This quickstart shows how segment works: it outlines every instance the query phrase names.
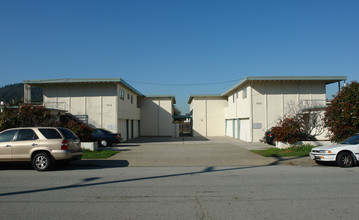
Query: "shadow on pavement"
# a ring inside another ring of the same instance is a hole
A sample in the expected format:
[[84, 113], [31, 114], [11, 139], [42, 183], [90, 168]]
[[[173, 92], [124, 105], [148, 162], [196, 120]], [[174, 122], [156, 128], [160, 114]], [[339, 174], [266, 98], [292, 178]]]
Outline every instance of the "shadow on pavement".
[[[80, 160], [78, 161], [74, 161], [65, 166], [59, 165], [54, 165], [50, 171], [73, 170], [87, 170], [104, 169], [113, 168], [124, 167], [128, 167], [130, 163], [126, 160]], [[31, 162], [6, 162], [8, 163], [2, 162], [4, 163], [0, 163], [0, 170], [35, 170], [32, 165]]]
[[70, 163], [68, 166], [61, 168], [58, 169], [63, 170], [76, 170], [83, 169], [87, 170], [96, 169], [118, 168], [119, 167], [127, 167], [129, 166], [129, 162], [126, 160], [86, 160], [75, 161]]
[[[178, 173], [169, 174], [165, 175], [159, 175], [143, 177], [125, 179], [121, 179], [109, 181], [105, 181], [93, 182], [100, 180], [100, 177], [93, 177], [82, 179], [81, 183], [76, 183], [69, 185], [59, 186], [40, 189], [35, 189], [20, 191], [0, 193], [0, 197], [5, 196], [21, 195], [42, 192], [46, 192], [59, 190], [79, 188], [97, 186], [106, 186], [106, 185], [122, 183], [127, 182], [134, 182], [139, 181], [152, 180], [177, 177], [181, 176], [196, 175], [208, 173], [214, 173], [231, 171], [238, 170], [252, 169], [256, 168], [272, 166], [278, 163], [281, 159], [277, 161], [267, 165], [253, 166], [244, 166], [240, 167], [224, 168], [216, 169], [216, 167], [212, 166], [207, 167], [202, 170], [198, 171]], [[122, 163], [117, 163], [113, 164], [108, 162], [107, 167], [114, 167], [119, 165]], [[94, 161], [88, 161], [90, 165], [89, 164], [90, 169], [95, 166], [93, 164]], [[83, 164], [78, 166], [82, 167], [81, 166], [86, 168], [86, 163]], [[126, 166], [126, 162], [124, 160], [123, 165]]]
[[[208, 141], [210, 140], [204, 137], [194, 137], [190, 136], [172, 137], [142, 137], [144, 136], [140, 137], [123, 142], [124, 144], [129, 143], [150, 143], [161, 142], [159, 143], [168, 142], [178, 142], [195, 141]], [[122, 144], [119, 145], [123, 146]]]

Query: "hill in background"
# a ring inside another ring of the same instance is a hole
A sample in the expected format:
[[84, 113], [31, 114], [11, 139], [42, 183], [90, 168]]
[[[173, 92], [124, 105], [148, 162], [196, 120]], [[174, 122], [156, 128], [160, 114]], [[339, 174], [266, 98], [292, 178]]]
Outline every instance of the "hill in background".
[[[5, 86], [0, 88], [0, 101], [3, 101], [10, 104], [18, 104], [23, 102], [24, 98], [24, 87], [23, 83], [19, 83], [15, 84], [7, 85]], [[33, 103], [36, 102], [42, 102], [43, 100], [43, 92], [41, 88], [33, 87], [32, 86], [31, 96], [31, 100]]]

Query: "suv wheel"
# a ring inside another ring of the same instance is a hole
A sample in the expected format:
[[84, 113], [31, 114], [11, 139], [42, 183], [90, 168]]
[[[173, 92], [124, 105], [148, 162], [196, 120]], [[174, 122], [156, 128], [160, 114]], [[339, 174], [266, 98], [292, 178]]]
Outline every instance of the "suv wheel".
[[343, 152], [339, 153], [339, 154], [337, 158], [337, 162], [338, 166], [343, 167], [352, 167], [354, 164], [354, 160], [351, 153], [347, 152]]
[[49, 170], [52, 164], [51, 157], [46, 153], [38, 153], [33, 157], [32, 164], [34, 168], [38, 171], [44, 171]]

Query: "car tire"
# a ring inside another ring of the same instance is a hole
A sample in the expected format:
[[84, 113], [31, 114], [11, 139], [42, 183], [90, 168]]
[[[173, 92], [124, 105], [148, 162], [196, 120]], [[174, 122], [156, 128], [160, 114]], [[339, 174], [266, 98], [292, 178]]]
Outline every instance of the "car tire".
[[350, 167], [354, 166], [354, 159], [351, 153], [349, 152], [342, 152], [338, 154], [337, 159], [337, 165], [341, 167]]
[[104, 139], [100, 140], [100, 145], [103, 147], [107, 147], [108, 146], [108, 142]]
[[32, 160], [32, 164], [35, 170], [36, 169], [38, 171], [45, 171], [49, 170], [52, 165], [52, 163], [51, 156], [49, 154], [45, 153], [39, 153], [35, 155]]

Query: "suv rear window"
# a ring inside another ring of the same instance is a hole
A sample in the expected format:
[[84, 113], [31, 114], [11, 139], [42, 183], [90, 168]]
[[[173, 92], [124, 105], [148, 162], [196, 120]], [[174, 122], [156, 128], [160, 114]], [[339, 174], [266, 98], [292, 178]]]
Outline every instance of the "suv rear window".
[[50, 139], [62, 139], [62, 137], [57, 130], [49, 128], [49, 129], [47, 128], [45, 129], [39, 129], [39, 130], [45, 138]]
[[63, 128], [58, 128], [63, 135], [63, 137], [64, 135], [66, 139], [77, 139], [79, 138], [70, 131], [70, 130]]

